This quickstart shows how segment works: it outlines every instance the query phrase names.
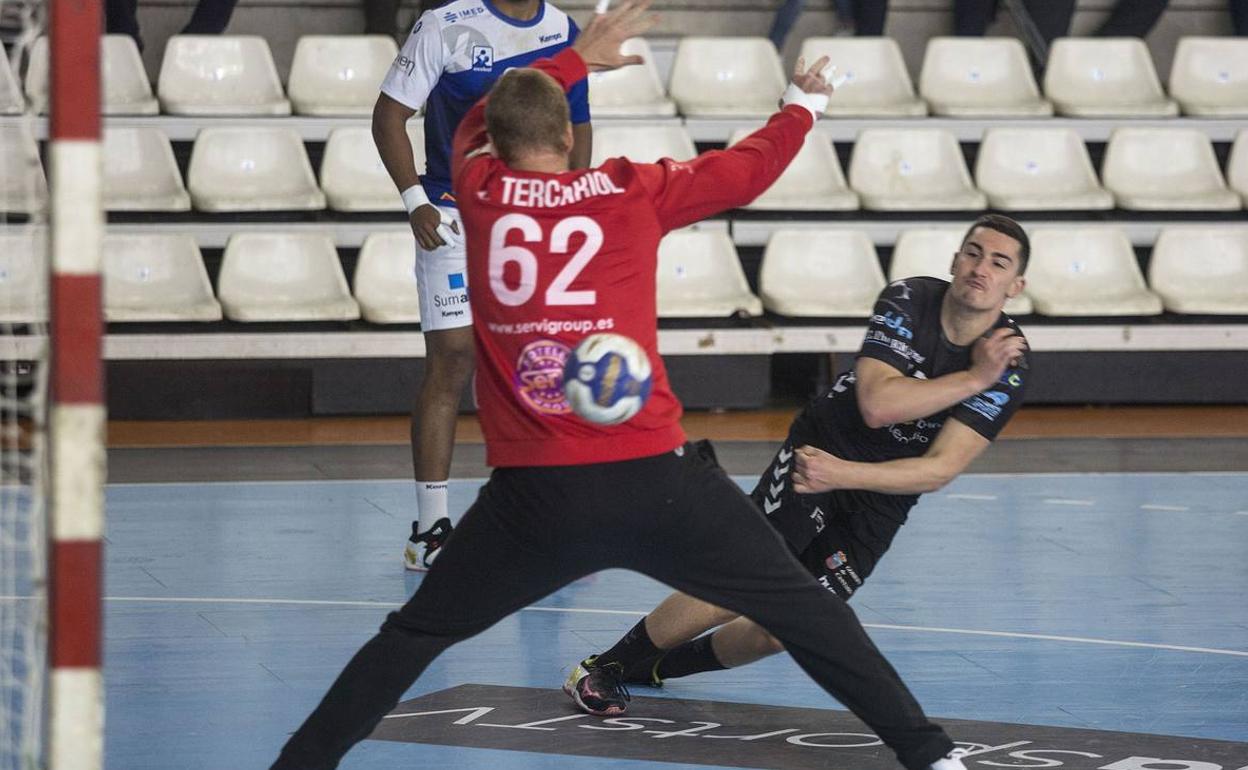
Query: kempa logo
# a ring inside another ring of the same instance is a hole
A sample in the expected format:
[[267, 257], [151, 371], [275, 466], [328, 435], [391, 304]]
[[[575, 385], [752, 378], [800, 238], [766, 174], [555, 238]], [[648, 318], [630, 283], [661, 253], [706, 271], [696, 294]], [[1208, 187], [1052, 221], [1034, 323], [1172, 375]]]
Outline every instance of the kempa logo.
[[[383, 740], [559, 754], [781, 770], [825, 770], [829, 767], [851, 767], [855, 770], [897, 770], [896, 758], [859, 720], [843, 711], [635, 696], [626, 717], [601, 719], [578, 713], [559, 690], [469, 684], [408, 700], [386, 717], [371, 737]], [[970, 753], [963, 760], [970, 769], [1000, 768], [1020, 770], [1248, 770], [1248, 743], [1067, 728], [942, 719], [938, 722]]]

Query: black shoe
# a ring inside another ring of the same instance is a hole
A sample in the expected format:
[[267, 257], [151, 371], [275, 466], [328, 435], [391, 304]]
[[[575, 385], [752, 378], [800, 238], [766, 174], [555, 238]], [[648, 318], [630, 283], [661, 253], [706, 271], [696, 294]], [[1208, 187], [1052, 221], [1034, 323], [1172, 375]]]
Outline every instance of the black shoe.
[[623, 669], [620, 664], [614, 663], [601, 667], [594, 665], [595, 657], [589, 657], [576, 666], [563, 685], [563, 690], [584, 711], [592, 715], [613, 717], [622, 715], [626, 712], [631, 696], [622, 680]]
[[427, 571], [432, 565], [453, 529], [448, 517], [442, 517], [430, 529], [423, 533], [418, 533], [418, 522], [414, 521], [412, 525], [412, 534], [406, 544], [404, 552], [404, 564], [406, 569], [414, 571]]

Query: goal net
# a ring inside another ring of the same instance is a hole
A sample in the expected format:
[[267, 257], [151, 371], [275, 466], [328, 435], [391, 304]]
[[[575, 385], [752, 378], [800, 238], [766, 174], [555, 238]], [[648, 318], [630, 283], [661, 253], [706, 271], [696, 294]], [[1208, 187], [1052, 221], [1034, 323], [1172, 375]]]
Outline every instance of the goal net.
[[0, 187], [0, 505], [0, 770], [29, 770], [45, 766], [44, 744], [47, 670], [46, 467], [48, 352], [47, 316], [46, 199], [44, 179], [37, 152], [35, 119], [22, 100], [18, 77], [30, 49], [43, 27], [43, 5], [23, 0], [0, 0], [0, 37], [6, 53], [0, 67]]
[[[91, 769], [102, 767], [103, 692], [99, 668], [104, 409], [102, 399], [99, 250], [103, 226], [99, 203], [99, 4], [93, 0], [0, 0], [0, 301], [0, 770]], [[36, 49], [51, 60], [48, 96], [51, 118], [35, 114], [20, 85]], [[50, 45], [34, 46], [49, 31]]]

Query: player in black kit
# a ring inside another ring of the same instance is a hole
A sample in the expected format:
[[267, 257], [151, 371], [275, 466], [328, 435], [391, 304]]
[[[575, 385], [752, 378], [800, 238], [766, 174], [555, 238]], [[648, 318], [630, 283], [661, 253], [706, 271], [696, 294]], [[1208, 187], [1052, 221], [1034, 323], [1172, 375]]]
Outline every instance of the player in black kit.
[[[991, 214], [979, 218], [969, 229], [951, 265], [952, 282], [929, 277], [909, 278], [891, 283], [879, 296], [855, 365], [795, 417], [786, 440], [752, 492], [752, 498], [801, 561], [826, 589], [847, 601], [874, 569], [921, 494], [939, 489], [956, 477], [988, 446], [1020, 406], [1029, 376], [1027, 345], [1019, 327], [1002, 309], [1006, 301], [1022, 292], [1030, 242], [1019, 224], [1006, 216]], [[664, 679], [739, 666], [783, 650], [781, 643], [752, 621], [679, 592], [670, 596], [607, 652], [589, 658], [574, 669], [568, 685], [592, 676], [597, 700], [577, 703], [592, 714], [620, 714], [627, 706], [627, 684], [660, 685]]]

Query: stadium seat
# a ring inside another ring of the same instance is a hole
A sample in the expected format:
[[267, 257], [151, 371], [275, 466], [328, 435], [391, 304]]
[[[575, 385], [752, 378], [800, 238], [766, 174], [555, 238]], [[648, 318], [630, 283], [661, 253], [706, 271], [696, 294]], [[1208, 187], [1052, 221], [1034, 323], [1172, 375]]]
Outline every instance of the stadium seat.
[[350, 115], [371, 115], [381, 83], [399, 52], [393, 38], [385, 35], [307, 35], [299, 38], [294, 54], [288, 81], [288, 93], [293, 109], [297, 114], [319, 116]]
[[1052, 115], [1052, 105], [1041, 97], [1022, 43], [1018, 39], [1005, 37], [988, 38], [938, 37], [928, 41], [920, 77], [920, 94], [930, 107], [933, 114], [954, 117], [1030, 117]]
[[294, 130], [281, 128], [209, 128], [201, 130], [194, 144], [187, 177], [189, 190], [196, 209], [207, 212], [290, 210], [316, 210], [325, 208], [325, 197], [317, 185], [301, 139]]
[[37, 236], [28, 231], [0, 230], [0, 324], [19, 324], [47, 320], [47, 306], [48, 302], [47, 283], [48, 270], [43, 256], [46, 244]]
[[1044, 91], [1060, 114], [1075, 117], [1165, 117], [1177, 115], [1177, 105], [1164, 94], [1149, 52], [1143, 41], [1137, 38], [1061, 38], [1053, 43], [1044, 77]]
[[47, 198], [47, 183], [39, 157], [37, 144], [27, 128], [19, 124], [0, 125], [0, 180], [0, 211], [27, 214], [42, 210]]
[[169, 139], [161, 130], [154, 128], [114, 128], [106, 125], [103, 131], [103, 206], [110, 211], [189, 211], [191, 207], [190, 197], [184, 186]]
[[[369, 127], [333, 128], [327, 141], [320, 169], [321, 185], [331, 209], [344, 212], [363, 211], [404, 211], [399, 193], [382, 162]], [[421, 121], [408, 121], [407, 130], [412, 144], [417, 171], [423, 173], [425, 165], [424, 131]]]
[[158, 79], [157, 92], [164, 112], [177, 115], [214, 116], [229, 115], [290, 115], [290, 103], [284, 96], [269, 46], [265, 39], [257, 36], [177, 35], [168, 39]]
[[672, 68], [669, 94], [686, 117], [766, 116], [774, 113], [787, 82], [778, 54], [770, 41], [762, 37], [707, 37], [687, 36], [680, 39]]
[[770, 311], [792, 317], [869, 317], [877, 296], [886, 284], [874, 244], [864, 232], [853, 230], [780, 230], [771, 235], [763, 255], [759, 276], [760, 292], [764, 306]]
[[666, 96], [664, 86], [648, 42], [643, 38], [629, 38], [621, 48], [622, 53], [629, 55], [641, 55], [644, 60], [642, 64], [609, 71], [591, 73], [589, 77], [589, 101], [592, 114], [596, 117], [670, 117], [676, 114], [676, 104]]
[[614, 126], [599, 128], [594, 131], [593, 142], [592, 165], [596, 166], [613, 157], [624, 157], [638, 163], [653, 163], [664, 157], [682, 161], [692, 159], [697, 153], [694, 143], [682, 125], [644, 126]]
[[1048, 316], [1140, 316], [1161, 314], [1161, 299], [1147, 288], [1131, 243], [1121, 229], [1102, 227], [1082, 227], [1060, 228], [1037, 228], [1031, 235], [1032, 251], [1027, 277], [1027, 290], [1038, 313]]
[[[828, 136], [817, 132], [809, 132], [806, 137], [803, 147], [778, 180], [759, 197], [745, 208], [755, 210], [793, 210], [816, 211], [853, 210], [858, 208], [858, 196], [848, 188], [835, 151]], [[750, 134], [750, 129], [740, 129], [732, 135], [729, 145], [735, 144]]]
[[420, 322], [419, 301], [419, 288], [415, 273], [415, 239], [411, 230], [374, 234], [367, 237], [360, 251], [353, 278], [354, 294], [365, 320], [377, 324], [411, 324]]
[[[938, 229], [920, 229], [903, 231], [899, 236], [894, 247], [888, 277], [890, 282], [913, 276], [929, 276], [948, 281], [952, 280], [951, 269], [955, 254], [960, 250], [963, 238], [966, 234], [966, 228], [942, 228]], [[1014, 316], [1028, 315], [1035, 312], [1031, 301], [1025, 292], [1017, 297], [1007, 300], [1004, 309], [1007, 314]]]
[[231, 236], [227, 243], [218, 280], [218, 296], [227, 318], [237, 321], [345, 321], [359, 318], [359, 307], [351, 296], [333, 239], [329, 234], [244, 233]]
[[1100, 174], [1106, 186], [1114, 195], [1120, 208], [1135, 210], [1231, 210], [1240, 208], [1240, 197], [1226, 186], [1210, 141], [1202, 130], [1188, 128], [1118, 128], [1112, 132]]
[[752, 316], [762, 315], [762, 303], [750, 290], [733, 242], [727, 233], [689, 230], [677, 230], [665, 236], [659, 246], [657, 276], [657, 307], [659, 317], [691, 317], [724, 318], [740, 313]]
[[104, 315], [107, 322], [206, 322], [222, 320], [222, 309], [212, 293], [212, 287], [199, 249], [193, 236], [174, 234], [112, 234], [103, 238]]
[[1180, 39], [1169, 75], [1169, 93], [1179, 104], [1186, 115], [1206, 117], [1248, 117], [1248, 39], [1240, 37], [1185, 37]]
[[1218, 228], [1183, 227], [1163, 229], [1154, 247], [1149, 268], [1149, 285], [1161, 298], [1167, 310], [1178, 313], [1248, 315], [1248, 227]]
[[1227, 166], [1227, 176], [1230, 187], [1241, 196], [1244, 207], [1248, 209], [1248, 129], [1240, 131], [1232, 147]]
[[839, 73], [848, 79], [831, 97], [826, 115], [838, 117], [919, 117], [927, 114], [927, 106], [916, 94], [899, 47], [895, 40], [885, 37], [809, 37], [802, 42], [801, 55], [810, 64], [826, 54], [837, 67]]
[[0, 55], [0, 115], [12, 115], [21, 114], [25, 108], [25, 103], [17, 84], [16, 80], [10, 68], [7, 56]]
[[976, 157], [975, 185], [986, 194], [990, 207], [1010, 211], [1041, 210], [1104, 210], [1114, 208], [1113, 196], [1100, 185], [1083, 141], [1072, 128], [992, 128], [986, 132]]
[[950, 132], [937, 129], [866, 129], [860, 133], [852, 152], [849, 174], [851, 187], [858, 193], [864, 209], [879, 210], [978, 210], [986, 207], [986, 198], [973, 185], [957, 140]]
[[[122, 34], [102, 35], [100, 48], [101, 64], [101, 113], [107, 115], [154, 115], [160, 112], [136, 44], [130, 36]], [[34, 109], [41, 113], [47, 112], [48, 80], [49, 76], [48, 43], [46, 36], [40, 36], [32, 46], [25, 84], [26, 94]]]

